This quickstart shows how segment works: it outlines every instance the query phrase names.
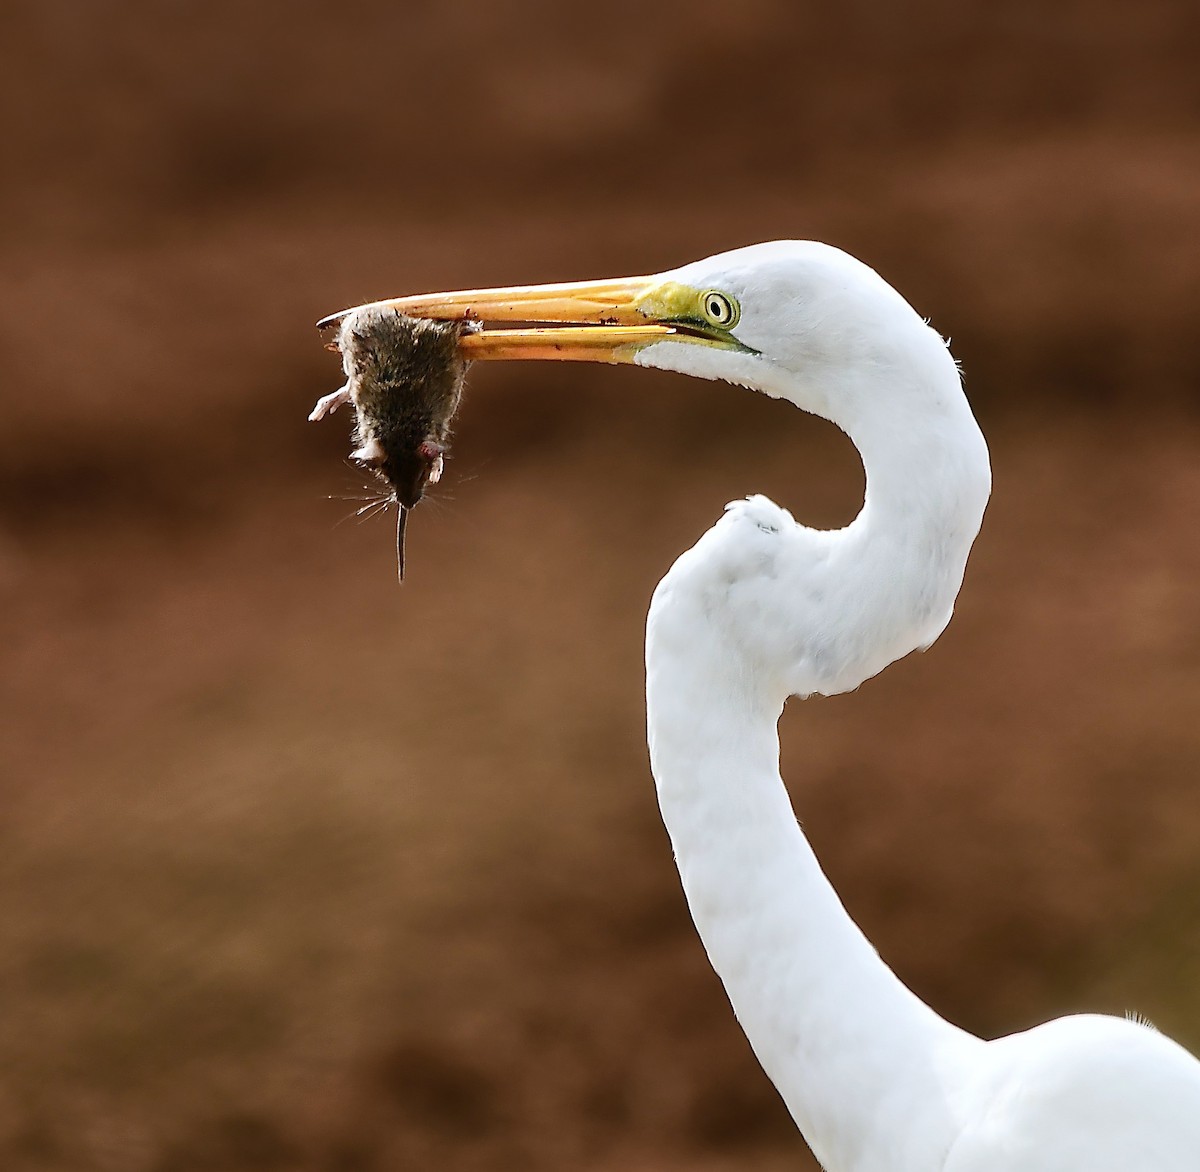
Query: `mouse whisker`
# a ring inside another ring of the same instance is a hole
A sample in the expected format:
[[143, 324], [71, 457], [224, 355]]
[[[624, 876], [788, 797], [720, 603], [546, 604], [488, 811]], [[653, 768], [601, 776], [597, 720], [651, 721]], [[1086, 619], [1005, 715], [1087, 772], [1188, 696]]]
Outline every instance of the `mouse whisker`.
[[360, 524], [368, 521], [386, 512], [388, 507], [392, 502], [389, 498], [376, 501], [369, 504], [359, 511], [356, 515]]

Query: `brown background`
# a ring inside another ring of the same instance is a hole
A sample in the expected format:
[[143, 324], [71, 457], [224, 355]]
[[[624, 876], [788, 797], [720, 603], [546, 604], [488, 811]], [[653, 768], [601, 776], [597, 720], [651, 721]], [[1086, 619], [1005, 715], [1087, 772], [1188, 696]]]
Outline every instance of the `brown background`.
[[842, 524], [856, 511], [862, 473], [844, 437], [776, 402], [663, 374], [589, 367], [497, 366], [474, 371], [447, 480], [410, 526], [410, 582], [394, 585], [390, 520], [344, 525], [362, 481], [346, 464], [346, 418], [310, 427], [304, 414], [339, 378], [310, 324], [321, 314], [370, 297], [436, 288], [646, 272], [761, 238], [821, 237], [868, 259], [953, 341], [994, 455], [996, 491], [954, 622], [941, 643], [846, 697], [792, 707], [784, 720], [784, 773], [818, 852], [853, 913], [904, 979], [955, 1022], [994, 1034], [1073, 1008], [1141, 1011], [1193, 1048], [1200, 1046], [1200, 342], [1200, 12], [1190, 0], [1066, 3], [520, 5], [43, 3], [0, 14], [4, 123], [0, 287], [4, 422], [0, 435], [0, 1167], [23, 1170], [762, 1169], [806, 1167], [801, 1143], [742, 1040], [690, 927], [655, 807], [642, 736], [641, 622], [653, 582], [733, 497], [764, 490], [813, 524]]

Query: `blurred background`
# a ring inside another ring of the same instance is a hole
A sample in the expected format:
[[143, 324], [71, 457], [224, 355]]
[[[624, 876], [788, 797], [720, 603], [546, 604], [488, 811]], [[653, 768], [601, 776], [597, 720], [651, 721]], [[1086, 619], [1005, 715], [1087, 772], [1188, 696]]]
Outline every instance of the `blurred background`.
[[762, 238], [819, 237], [867, 259], [952, 341], [994, 456], [995, 494], [953, 624], [940, 642], [848, 696], [790, 706], [783, 723], [784, 774], [816, 850], [851, 911], [903, 979], [958, 1024], [995, 1035], [1068, 1010], [1140, 1011], [1193, 1049], [1200, 1047], [1200, 224], [1200, 10], [1189, 0], [821, 5], [768, 0], [633, 6], [169, 3], [43, 3], [0, 9], [6, 176], [0, 190], [4, 426], [0, 438], [0, 1163], [12, 1172], [459, 1169], [789, 1169], [813, 1167], [783, 1108], [755, 1064], [692, 931], [656, 808], [643, 740], [642, 617], [654, 582], [733, 497], [766, 491], [813, 525], [845, 524], [861, 503], [861, 468], [845, 437], [777, 402], [668, 374], [584, 366], [495, 365], [473, 371], [446, 480], [409, 525], [409, 581], [395, 585], [391, 518], [354, 522], [364, 479], [348, 465], [347, 417], [307, 425], [311, 403], [342, 380], [311, 323], [341, 306], [400, 292], [649, 272]]

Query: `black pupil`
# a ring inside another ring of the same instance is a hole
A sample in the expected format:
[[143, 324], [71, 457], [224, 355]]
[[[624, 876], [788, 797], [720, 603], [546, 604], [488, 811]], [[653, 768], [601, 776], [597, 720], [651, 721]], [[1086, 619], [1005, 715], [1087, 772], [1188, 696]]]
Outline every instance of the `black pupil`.
[[718, 319], [724, 318], [725, 314], [724, 307], [721, 301], [716, 298], [710, 299], [710, 312], [712, 316]]

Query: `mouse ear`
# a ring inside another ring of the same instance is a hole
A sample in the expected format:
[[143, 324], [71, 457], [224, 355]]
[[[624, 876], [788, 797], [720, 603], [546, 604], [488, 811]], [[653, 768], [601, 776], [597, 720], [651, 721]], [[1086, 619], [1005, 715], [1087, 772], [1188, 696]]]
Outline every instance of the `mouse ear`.
[[446, 450], [445, 445], [431, 439], [427, 439], [418, 446], [417, 454], [429, 464], [426, 478], [428, 485], [434, 485], [439, 482], [444, 468], [444, 454]]
[[358, 462], [370, 465], [379, 465], [386, 459], [384, 449], [377, 438], [371, 437], [363, 442], [357, 449], [352, 452], [350, 458]]

